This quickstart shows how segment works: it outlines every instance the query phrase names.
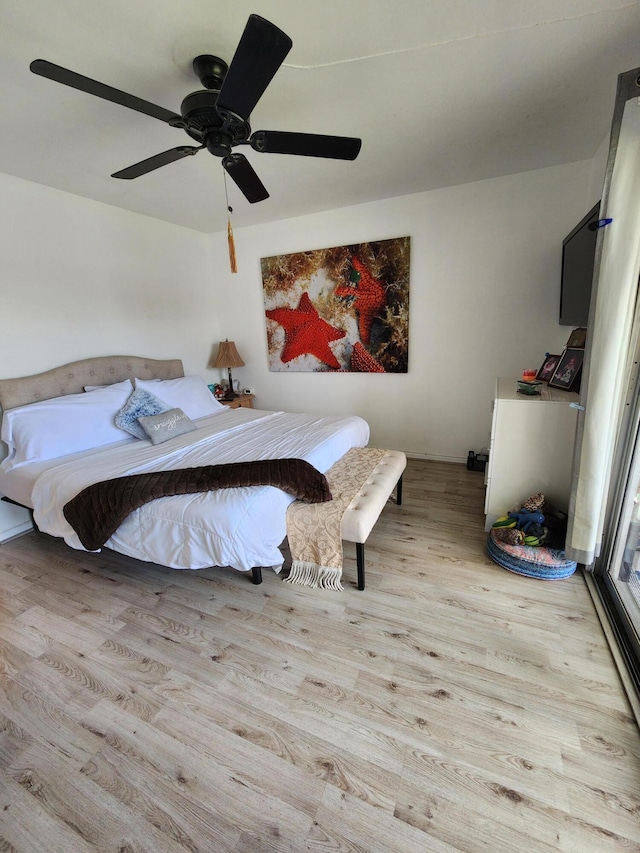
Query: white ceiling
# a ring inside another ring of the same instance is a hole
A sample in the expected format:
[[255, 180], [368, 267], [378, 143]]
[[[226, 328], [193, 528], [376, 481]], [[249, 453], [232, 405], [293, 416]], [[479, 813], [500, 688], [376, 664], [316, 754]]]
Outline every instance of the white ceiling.
[[640, 0], [268, 0], [55, 0], [0, 0], [0, 75], [2, 82], [0, 171], [207, 233], [227, 227], [222, 166], [207, 150], [132, 181], [113, 180], [109, 174], [171, 147], [193, 143], [185, 133], [160, 121], [34, 75], [28, 69], [32, 59], [43, 58], [177, 112], [185, 95], [202, 87], [191, 71], [192, 58], [208, 52], [230, 61], [250, 13], [260, 14], [287, 32], [294, 46], [251, 116], [252, 129], [288, 130], [362, 137], [362, 152], [354, 163], [261, 153], [242, 147], [272, 197], [251, 206], [228, 180], [235, 227], [239, 227], [594, 157], [610, 127], [618, 73], [640, 66]]

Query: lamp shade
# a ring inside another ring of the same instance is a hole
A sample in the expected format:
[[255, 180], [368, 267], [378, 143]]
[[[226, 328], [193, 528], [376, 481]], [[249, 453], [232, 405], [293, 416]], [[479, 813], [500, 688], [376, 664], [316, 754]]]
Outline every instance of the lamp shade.
[[239, 354], [233, 341], [226, 340], [220, 342], [217, 354], [214, 360], [210, 361], [208, 366], [214, 368], [234, 368], [243, 366], [245, 364]]

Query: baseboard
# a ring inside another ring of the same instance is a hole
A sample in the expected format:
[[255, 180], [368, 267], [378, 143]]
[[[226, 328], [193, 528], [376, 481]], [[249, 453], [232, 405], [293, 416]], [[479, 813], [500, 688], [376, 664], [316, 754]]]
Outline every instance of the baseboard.
[[467, 457], [454, 457], [425, 454], [414, 452], [405, 451], [406, 458], [420, 460], [431, 461], [446, 462], [458, 464], [466, 464], [467, 460]]
[[3, 544], [33, 530], [33, 524], [29, 521], [25, 521], [0, 532], [0, 544]]

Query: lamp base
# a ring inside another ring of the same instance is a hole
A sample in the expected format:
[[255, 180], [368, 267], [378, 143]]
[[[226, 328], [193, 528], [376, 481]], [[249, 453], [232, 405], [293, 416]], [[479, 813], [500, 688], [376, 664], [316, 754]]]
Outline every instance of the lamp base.
[[222, 402], [227, 401], [231, 401], [241, 396], [232, 390], [228, 390], [223, 397], [220, 398]]

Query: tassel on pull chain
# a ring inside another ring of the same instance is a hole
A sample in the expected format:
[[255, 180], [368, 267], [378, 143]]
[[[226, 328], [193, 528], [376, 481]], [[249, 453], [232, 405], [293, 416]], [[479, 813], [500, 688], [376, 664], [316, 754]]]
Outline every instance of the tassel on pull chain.
[[229, 253], [230, 267], [231, 273], [237, 273], [237, 265], [235, 247], [233, 232], [230, 219], [228, 216], [228, 241]]
[[[237, 264], [234, 238], [231, 224], [230, 215], [228, 215], [228, 228], [227, 228], [230, 269], [232, 274], [237, 273]], [[227, 205], [227, 209], [229, 214], [233, 213], [233, 208], [229, 205], [226, 176], [226, 172], [223, 170], [225, 194]]]

